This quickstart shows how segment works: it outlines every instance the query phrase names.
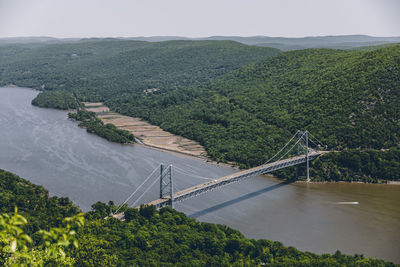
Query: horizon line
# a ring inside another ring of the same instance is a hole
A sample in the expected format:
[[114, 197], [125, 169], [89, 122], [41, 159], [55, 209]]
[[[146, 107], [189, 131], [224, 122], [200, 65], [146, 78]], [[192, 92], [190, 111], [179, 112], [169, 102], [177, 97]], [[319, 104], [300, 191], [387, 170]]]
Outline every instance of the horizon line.
[[296, 36], [279, 36], [257, 35], [251, 35], [247, 36], [243, 35], [213, 35], [196, 37], [192, 37], [181, 35], [151, 35], [147, 36], [143, 35], [131, 36], [89, 36], [61, 37], [57, 37], [49, 35], [38, 35], [16, 36], [0, 36], [0, 39], [25, 38], [43, 38], [66, 39], [88, 39], [97, 38], [101, 39], [110, 38], [116, 38], [120, 39], [127, 38], [161, 38], [170, 37], [179, 38], [196, 39], [200, 39], [218, 37], [225, 37], [254, 38], [260, 37], [277, 38], [298, 39], [307, 38], [330, 37], [341, 37], [358, 36], [362, 36], [376, 38], [400, 38], [400, 36], [380, 36], [364, 34], [340, 34], [338, 35], [318, 35]]

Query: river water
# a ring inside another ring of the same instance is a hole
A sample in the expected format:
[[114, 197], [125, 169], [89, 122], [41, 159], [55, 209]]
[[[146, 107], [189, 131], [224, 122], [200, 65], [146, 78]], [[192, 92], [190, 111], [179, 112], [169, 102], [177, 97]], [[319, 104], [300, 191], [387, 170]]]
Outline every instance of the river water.
[[[221, 188], [176, 205], [176, 209], [204, 221], [225, 224], [239, 230], [249, 238], [262, 238], [280, 241], [287, 246], [318, 253], [334, 253], [337, 249], [350, 254], [358, 253], [400, 263], [400, 185], [379, 185], [338, 183], [318, 184], [295, 183], [287, 184], [270, 177], [255, 177], [246, 181]], [[201, 177], [217, 178], [234, 172], [233, 169], [206, 163], [196, 159], [150, 149], [136, 145], [121, 145], [112, 143], [93, 135], [78, 127], [76, 123], [67, 119], [67, 112], [34, 107], [30, 103], [38, 92], [23, 88], [0, 88], [0, 168], [5, 169], [48, 189], [51, 195], [66, 196], [86, 211], [97, 201], [122, 203], [160, 163], [174, 165], [173, 173], [176, 190], [206, 182]], [[149, 201], [158, 197], [158, 183], [156, 182], [138, 203]], [[152, 185], [150, 179], [146, 186]], [[182, 174], [182, 170], [191, 176]]]

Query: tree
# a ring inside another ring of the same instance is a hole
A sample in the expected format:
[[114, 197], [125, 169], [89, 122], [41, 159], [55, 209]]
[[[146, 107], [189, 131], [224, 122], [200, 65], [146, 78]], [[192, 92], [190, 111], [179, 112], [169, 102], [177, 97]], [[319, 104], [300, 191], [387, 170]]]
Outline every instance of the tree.
[[77, 228], [84, 226], [84, 218], [82, 213], [72, 217], [64, 219], [64, 227], [51, 228], [49, 231], [43, 230], [37, 231], [41, 237], [42, 241], [40, 245], [36, 246], [32, 246], [33, 241], [31, 237], [25, 233], [22, 227], [29, 223], [23, 216], [18, 214], [16, 207], [13, 216], [6, 214], [0, 215], [0, 263], [5, 266], [40, 266], [48, 264], [61, 266], [73, 266], [74, 259], [66, 255], [65, 250], [70, 247], [78, 248], [78, 242], [75, 236]]

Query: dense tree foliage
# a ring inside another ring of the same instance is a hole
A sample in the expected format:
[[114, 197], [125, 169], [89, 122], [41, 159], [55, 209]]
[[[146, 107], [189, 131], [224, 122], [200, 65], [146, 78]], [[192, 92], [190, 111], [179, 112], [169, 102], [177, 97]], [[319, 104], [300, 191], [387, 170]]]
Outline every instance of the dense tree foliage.
[[140, 98], [119, 97], [105, 101], [112, 108], [123, 113], [142, 117], [170, 131], [198, 141], [205, 146], [209, 155], [218, 160], [239, 162], [247, 166], [254, 166], [265, 161], [286, 142], [297, 129], [307, 129], [332, 149], [357, 148], [389, 148], [397, 145], [400, 141], [400, 85], [399, 81], [400, 69], [400, 45], [369, 51], [310, 50], [287, 52], [258, 63], [246, 66], [199, 88], [173, 91], [166, 94], [154, 94]]
[[39, 93], [37, 97], [32, 100], [32, 104], [36, 106], [48, 108], [53, 108], [65, 110], [78, 108], [77, 107], [78, 103], [75, 99], [72, 93], [71, 93], [67, 91], [62, 91], [57, 90], [53, 91], [47, 91]]
[[127, 143], [131, 143], [135, 142], [135, 138], [129, 131], [116, 128], [113, 124], [104, 124], [101, 120], [97, 118], [96, 113], [84, 110], [79, 110], [75, 113], [69, 113], [68, 117], [82, 122], [78, 125], [85, 128], [86, 128], [87, 132], [95, 134], [108, 140], [109, 141], [123, 144]]
[[[41, 205], [41, 209], [25, 211], [29, 223], [19, 215], [4, 214], [0, 216], [0, 263], [12, 266], [19, 266], [23, 264], [31, 266], [55, 265], [94, 266], [175, 266], [236, 266], [264, 264], [270, 266], [394, 266], [392, 263], [365, 257], [361, 255], [350, 256], [341, 254], [339, 251], [332, 255], [327, 254], [319, 255], [308, 252], [302, 252], [292, 247], [285, 247], [282, 243], [265, 240], [247, 239], [238, 231], [223, 225], [200, 222], [168, 207], [158, 211], [152, 206], [143, 206], [138, 210], [124, 206], [125, 222], [110, 217], [104, 220], [116, 207], [111, 201], [108, 205], [98, 202], [92, 205], [92, 210], [85, 215], [86, 219], [83, 227], [83, 219], [72, 206], [62, 214], [74, 217], [64, 220], [58, 220], [59, 212], [50, 205]], [[19, 177], [2, 170], [0, 174], [1, 191], [7, 193], [10, 203], [5, 203], [3, 198], [2, 212], [10, 213], [9, 207], [17, 204], [26, 209], [33, 203], [50, 203], [47, 192], [42, 187], [34, 185]], [[23, 228], [30, 229], [35, 228], [29, 224], [36, 220], [44, 229], [50, 220], [45, 217], [52, 217], [55, 226], [47, 231], [38, 231], [32, 236], [39, 241], [35, 242], [23, 232]], [[58, 206], [61, 212], [67, 209], [62, 206]]]
[[[310, 170], [310, 174], [314, 181], [346, 181], [350, 182], [355, 181], [374, 183], [384, 182], [388, 180], [395, 180], [400, 181], [400, 150], [395, 148], [383, 151], [371, 150], [365, 150], [351, 149], [343, 151], [339, 153], [335, 152], [322, 155], [311, 163]], [[276, 175], [281, 178], [288, 179], [296, 179], [294, 168], [287, 168], [276, 172]], [[305, 168], [302, 166], [299, 170], [300, 177], [305, 176]]]
[[279, 49], [249, 46], [230, 41], [172, 41], [157, 43], [112, 39], [89, 39], [77, 42], [56, 44], [18, 44], [2, 46], [0, 50], [0, 84], [5, 85], [12, 84], [46, 90], [63, 89], [76, 92], [82, 101], [101, 101], [123, 93], [142, 93], [144, 89], [157, 88], [162, 91], [187, 87], [202, 84], [241, 66], [258, 60], [265, 59], [272, 55], [279, 53]]
[[[388, 266], [392, 264], [381, 261], [366, 258], [361, 255], [349, 256], [337, 252], [333, 255], [326, 254], [318, 255], [308, 252], [302, 252], [292, 247], [285, 247], [282, 243], [265, 240], [246, 239], [241, 233], [226, 226], [196, 221], [168, 207], [158, 211], [151, 207], [141, 207], [140, 211], [135, 209], [129, 209], [125, 211], [128, 216], [125, 222], [110, 218], [106, 220], [98, 219], [89, 221], [84, 229], [78, 233], [81, 244], [75, 255], [78, 265], [106, 266], [110, 265], [127, 266], [215, 266], [251, 266], [262, 264], [269, 266], [322, 266], [365, 265]], [[89, 215], [93, 216], [98, 213], [97, 217], [104, 217], [104, 204], [98, 212], [95, 208]], [[97, 255], [98, 259], [94, 259], [92, 255]]]
[[84, 218], [82, 213], [72, 217], [63, 218], [62, 227], [52, 227], [49, 231], [41, 229], [35, 233], [36, 237], [40, 239], [40, 243], [34, 243], [31, 237], [25, 233], [22, 227], [28, 225], [27, 219], [18, 213], [16, 207], [13, 215], [7, 214], [0, 214], [0, 266], [74, 266], [75, 259], [70, 256], [66, 256], [65, 250], [72, 247], [78, 249], [78, 242], [75, 237], [77, 229], [84, 225]]
[[[135, 41], [89, 39], [73, 43], [4, 45], [0, 53], [0, 83], [44, 88], [45, 90], [62, 89], [75, 93], [81, 101], [102, 101], [114, 111], [130, 116], [140, 117], [169, 131], [197, 141], [205, 147], [209, 155], [217, 161], [238, 163], [242, 167], [255, 166], [266, 161], [299, 129], [307, 129], [333, 150], [356, 149], [385, 149], [396, 147], [400, 142], [400, 45], [395, 45], [373, 49], [348, 51], [325, 49], [311, 49], [279, 53], [273, 49], [247, 46], [229, 41], [173, 41], [154, 43]], [[157, 89], [150, 92], [145, 89]]]
[[9, 213], [14, 212], [14, 208], [18, 206], [20, 214], [26, 217], [30, 222], [29, 229], [26, 229], [28, 233], [32, 233], [36, 231], [40, 228], [47, 229], [50, 227], [59, 225], [64, 218], [75, 215], [79, 212], [79, 208], [72, 203], [68, 198], [54, 196], [50, 198], [48, 191], [41, 186], [35, 185], [26, 180], [19, 177], [9, 172], [0, 169], [0, 213]]

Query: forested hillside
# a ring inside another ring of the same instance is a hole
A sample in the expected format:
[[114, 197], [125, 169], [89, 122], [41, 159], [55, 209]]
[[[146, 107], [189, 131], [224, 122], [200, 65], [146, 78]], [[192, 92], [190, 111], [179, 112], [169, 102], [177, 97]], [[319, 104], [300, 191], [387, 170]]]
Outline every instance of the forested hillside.
[[[388, 150], [377, 150], [369, 149], [365, 150], [355, 149], [344, 150], [344, 151], [325, 154], [319, 157], [311, 163], [310, 172], [313, 181], [344, 181], [351, 182], [355, 181], [373, 183], [384, 183], [390, 180], [400, 181], [400, 149], [396, 148], [392, 148]], [[285, 179], [296, 179], [296, 171], [295, 167], [288, 167], [290, 168], [283, 169], [275, 173], [277, 177]], [[304, 177], [306, 171], [304, 166], [299, 166], [299, 174]]]
[[72, 93], [64, 90], [54, 90], [52, 91], [47, 91], [40, 93], [37, 97], [32, 100], [32, 104], [36, 106], [48, 108], [53, 108], [65, 110], [72, 109], [76, 109], [78, 104]]
[[[121, 221], [113, 218], [103, 219], [116, 208], [112, 203], [106, 204], [99, 202], [92, 206], [93, 210], [85, 215], [85, 223], [79, 216], [68, 219], [62, 223], [58, 216], [74, 216], [79, 211], [65, 198], [49, 198], [46, 190], [8, 172], [0, 170], [0, 177], [2, 209], [0, 216], [0, 264], [7, 266], [174, 266], [253, 266], [261, 264], [268, 266], [392, 266], [395, 264], [358, 255], [350, 256], [342, 254], [338, 251], [332, 255], [327, 254], [319, 255], [308, 252], [302, 252], [292, 247], [285, 247], [282, 243], [265, 240], [247, 239], [238, 231], [222, 225], [200, 222], [170, 208], [164, 208], [158, 211], [153, 206], [143, 207], [139, 210], [125, 207], [126, 221]], [[12, 218], [9, 214], [15, 205], [19, 206], [29, 221], [15, 215]], [[45, 232], [36, 230], [35, 225], [47, 229], [50, 224], [57, 227]], [[25, 233], [35, 238], [35, 243]]]
[[116, 97], [105, 102], [113, 109], [124, 114], [142, 117], [170, 131], [196, 140], [205, 146], [209, 154], [217, 160], [238, 162], [246, 166], [254, 166], [265, 161], [286, 142], [297, 129], [307, 129], [316, 136], [331, 149], [340, 150], [351, 148], [364, 148], [378, 149], [396, 147], [400, 141], [400, 45], [369, 51], [345, 51], [322, 49], [287, 52], [263, 61], [245, 66], [198, 88], [148, 95], [144, 97]]
[[112, 39], [89, 39], [76, 42], [56, 44], [19, 44], [2, 46], [0, 50], [0, 81], [2, 85], [12, 84], [46, 90], [63, 89], [76, 92], [80, 96], [80, 100], [97, 101], [102, 101], [116, 95], [137, 93], [150, 88], [156, 88], [162, 91], [198, 85], [211, 80], [243, 65], [267, 58], [272, 55], [279, 53], [278, 49], [249, 46], [230, 41], [173, 41], [158, 43]]
[[9, 213], [13, 212], [16, 205], [19, 209], [20, 214], [24, 215], [30, 222], [29, 227], [27, 230], [30, 234], [41, 228], [46, 230], [50, 227], [59, 225], [64, 217], [68, 217], [77, 214], [79, 210], [68, 198], [50, 197], [48, 191], [41, 186], [30, 183], [30, 182], [11, 173], [0, 169], [0, 213]]
[[[266, 161], [299, 129], [307, 129], [332, 150], [340, 151], [348, 149], [366, 150], [397, 149], [400, 142], [400, 45], [354, 50], [310, 49], [280, 53], [274, 49], [248, 46], [229, 41], [173, 41], [154, 43], [109, 39], [88, 39], [88, 40], [57, 44], [27, 44], [3, 46], [0, 52], [0, 83], [40, 88], [47, 90], [65, 90], [75, 93], [81, 101], [102, 101], [114, 111], [131, 116], [143, 118], [171, 132], [197, 141], [204, 145], [208, 154], [217, 161], [233, 161], [244, 167], [256, 166]], [[373, 177], [361, 171], [361, 180], [380, 179], [383, 173]]]

